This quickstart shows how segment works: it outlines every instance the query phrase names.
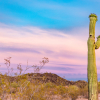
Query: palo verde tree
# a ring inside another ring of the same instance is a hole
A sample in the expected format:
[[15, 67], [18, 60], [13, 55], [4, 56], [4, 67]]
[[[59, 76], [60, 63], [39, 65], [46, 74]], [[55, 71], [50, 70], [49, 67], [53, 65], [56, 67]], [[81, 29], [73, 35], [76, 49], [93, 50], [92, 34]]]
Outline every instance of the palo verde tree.
[[88, 46], [88, 66], [87, 70], [88, 74], [88, 96], [89, 94], [88, 100], [98, 100], [98, 84], [97, 73], [96, 62], [95, 53], [95, 49], [98, 49], [100, 46], [100, 36], [97, 37], [97, 41], [95, 43], [95, 25], [97, 20], [97, 16], [94, 14], [90, 14], [92, 15], [89, 15], [90, 22], [89, 27], [89, 37], [87, 42]]

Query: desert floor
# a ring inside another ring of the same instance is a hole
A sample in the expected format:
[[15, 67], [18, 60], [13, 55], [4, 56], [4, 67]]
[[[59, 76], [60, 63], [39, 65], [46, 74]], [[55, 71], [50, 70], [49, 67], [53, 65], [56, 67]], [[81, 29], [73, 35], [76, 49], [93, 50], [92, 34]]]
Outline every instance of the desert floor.
[[[84, 98], [81, 96], [79, 96], [78, 99], [75, 100], [89, 100], [85, 98]], [[98, 100], [100, 100], [100, 94], [98, 94]]]

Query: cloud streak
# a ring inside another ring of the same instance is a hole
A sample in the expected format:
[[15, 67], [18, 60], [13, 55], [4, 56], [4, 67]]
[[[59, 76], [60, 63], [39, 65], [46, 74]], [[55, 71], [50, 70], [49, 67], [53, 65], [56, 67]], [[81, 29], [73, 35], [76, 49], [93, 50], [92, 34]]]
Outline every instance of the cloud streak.
[[[3, 67], [2, 63], [4, 63], [4, 58], [8, 57], [12, 57], [11, 61], [13, 65], [14, 64], [22, 63], [22, 65], [25, 65], [28, 59], [30, 65], [38, 64], [42, 57], [48, 57], [50, 61], [41, 71], [44, 72], [48, 71], [49, 72], [57, 73], [62, 74], [60, 73], [78, 74], [82, 73], [83, 74], [87, 74], [87, 42], [88, 32], [87, 28], [79, 28], [81, 29], [75, 28], [66, 32], [57, 30], [43, 29], [36, 27], [29, 26], [23, 27], [21, 27], [9, 26], [1, 23], [0, 26], [0, 56], [0, 63]], [[97, 59], [97, 67], [100, 63], [99, 60], [100, 54], [100, 50], [96, 51], [96, 55], [98, 52]]]

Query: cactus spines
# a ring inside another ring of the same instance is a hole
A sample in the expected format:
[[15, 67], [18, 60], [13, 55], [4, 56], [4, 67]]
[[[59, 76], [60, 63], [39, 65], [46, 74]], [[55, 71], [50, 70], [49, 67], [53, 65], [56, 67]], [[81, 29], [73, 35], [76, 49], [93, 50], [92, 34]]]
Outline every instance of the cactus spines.
[[96, 44], [95, 41], [95, 25], [97, 20], [97, 16], [94, 14], [90, 14], [92, 15], [89, 15], [90, 20], [89, 29], [89, 37], [87, 42], [88, 46], [88, 66], [87, 70], [88, 74], [88, 96], [89, 94], [88, 100], [98, 100], [98, 88], [97, 90], [98, 86], [97, 73], [96, 62], [95, 53], [95, 49], [98, 49], [100, 45], [100, 37], [98, 36]]

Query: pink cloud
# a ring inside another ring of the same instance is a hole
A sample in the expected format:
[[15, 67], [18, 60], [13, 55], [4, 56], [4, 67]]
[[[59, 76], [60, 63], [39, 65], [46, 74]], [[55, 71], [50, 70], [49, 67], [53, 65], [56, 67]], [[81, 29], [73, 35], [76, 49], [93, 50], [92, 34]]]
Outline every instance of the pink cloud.
[[[0, 38], [1, 36], [0, 43], [0, 49], [1, 47], [0, 54], [0, 63], [4, 63], [4, 58], [11, 57], [12, 57], [11, 62], [11, 63], [16, 64], [21, 63], [25, 65], [26, 64], [28, 59], [30, 65], [37, 64], [41, 61], [43, 57], [48, 57], [50, 61], [46, 66], [49, 66], [54, 67], [52, 66], [58, 67], [56, 66], [63, 67], [68, 67], [66, 66], [56, 65], [59, 64], [65, 64], [82, 65], [87, 65], [87, 46], [88, 32], [88, 28], [72, 29], [71, 31], [64, 32], [56, 30], [41, 29], [37, 27], [27, 26], [29, 27], [15, 27], [9, 26], [2, 24], [0, 24]], [[86, 66], [85, 69], [81, 67], [80, 69], [77, 65], [76, 70], [76, 71], [73, 70], [70, 72], [67, 73], [81, 73], [86, 74]], [[56, 70], [58, 71], [52, 70], [51, 70], [52, 72], [61, 73], [66, 73], [66, 71], [62, 71]], [[100, 57], [100, 52], [99, 49], [96, 53], [97, 59]], [[97, 65], [99, 65], [100, 64], [98, 59], [97, 61]], [[48, 71], [50, 71], [49, 69]], [[45, 69], [44, 70], [45, 72]]]

